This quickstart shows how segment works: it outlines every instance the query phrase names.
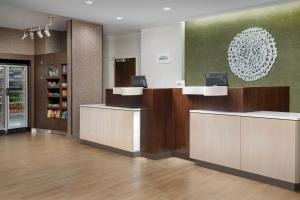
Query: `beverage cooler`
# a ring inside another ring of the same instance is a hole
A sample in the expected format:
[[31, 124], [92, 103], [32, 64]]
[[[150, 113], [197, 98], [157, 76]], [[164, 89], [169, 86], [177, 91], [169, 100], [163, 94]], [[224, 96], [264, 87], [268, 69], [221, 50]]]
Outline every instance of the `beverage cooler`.
[[28, 92], [27, 71], [28, 69], [26, 65], [0, 64], [0, 130], [6, 133], [11, 130], [15, 129], [26, 128], [28, 127]]

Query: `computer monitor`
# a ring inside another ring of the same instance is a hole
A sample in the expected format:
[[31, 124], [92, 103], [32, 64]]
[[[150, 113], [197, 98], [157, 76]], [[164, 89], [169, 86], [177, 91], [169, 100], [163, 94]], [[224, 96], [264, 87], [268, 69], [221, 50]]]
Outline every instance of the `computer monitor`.
[[206, 86], [229, 86], [227, 72], [209, 72], [211, 73], [206, 73], [205, 76]]
[[147, 84], [146, 77], [144, 76], [132, 76], [132, 87], [140, 87], [147, 88]]

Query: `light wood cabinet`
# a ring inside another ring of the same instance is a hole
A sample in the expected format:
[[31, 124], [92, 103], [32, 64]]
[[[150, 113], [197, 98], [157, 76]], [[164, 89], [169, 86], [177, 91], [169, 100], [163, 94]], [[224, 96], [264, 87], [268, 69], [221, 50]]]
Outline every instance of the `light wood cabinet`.
[[297, 121], [269, 119], [246, 117], [242, 117], [241, 122], [241, 170], [269, 177], [294, 183], [296, 182], [296, 160], [296, 154], [298, 157], [298, 153], [296, 150], [296, 145], [299, 141], [296, 140], [299, 131], [297, 131]]
[[115, 109], [103, 106], [96, 106], [92, 107], [82, 106], [80, 109], [80, 139], [111, 147], [118, 149], [124, 150], [130, 152], [140, 152], [140, 111], [134, 110], [129, 110]]
[[217, 115], [205, 114], [191, 113], [190, 124], [190, 149], [191, 147], [190, 156], [191, 158], [200, 160], [220, 165], [237, 169], [240, 169], [240, 117], [236, 116], [229, 116]]
[[300, 183], [300, 160], [299, 156], [300, 150], [300, 122], [298, 118], [300, 115], [295, 118], [291, 114], [285, 113], [254, 113], [241, 113], [217, 114], [212, 111], [205, 111], [201, 112], [190, 112], [190, 157], [197, 160], [232, 168], [244, 172], [258, 175], [290, 183], [296, 184]]

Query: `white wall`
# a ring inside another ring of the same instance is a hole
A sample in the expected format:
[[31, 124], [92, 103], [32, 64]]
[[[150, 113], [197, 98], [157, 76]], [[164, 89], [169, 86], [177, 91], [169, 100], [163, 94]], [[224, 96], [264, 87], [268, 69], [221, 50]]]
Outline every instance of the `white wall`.
[[[148, 87], [153, 88], [175, 88], [177, 80], [184, 80], [184, 23], [178, 23], [178, 24], [160, 27], [145, 29], [141, 30], [141, 74], [146, 76], [148, 83]], [[161, 53], [166, 53], [166, 52], [170, 53], [171, 60], [170, 64], [157, 64], [157, 56]]]
[[140, 74], [141, 62], [141, 35], [140, 33], [136, 33], [134, 34], [125, 35], [119, 36], [108, 36], [104, 37], [104, 61], [103, 59], [104, 64], [103, 67], [104, 67], [103, 71], [104, 75], [103, 76], [104, 91], [105, 93], [105, 89], [114, 87], [114, 60], [117, 58], [131, 58], [135, 57], [136, 59], [136, 74]]
[[[136, 57], [137, 74], [146, 75], [149, 88], [172, 88], [176, 86], [176, 81], [184, 79], [184, 22], [172, 25], [152, 28], [142, 29], [141, 33], [119, 36], [108, 36], [104, 37], [104, 56], [103, 60], [104, 64], [103, 75], [103, 79], [104, 93], [105, 89], [114, 87], [114, 58], [125, 58]], [[159, 53], [162, 52], [169, 52], [171, 56], [171, 64], [158, 64], [156, 60]]]

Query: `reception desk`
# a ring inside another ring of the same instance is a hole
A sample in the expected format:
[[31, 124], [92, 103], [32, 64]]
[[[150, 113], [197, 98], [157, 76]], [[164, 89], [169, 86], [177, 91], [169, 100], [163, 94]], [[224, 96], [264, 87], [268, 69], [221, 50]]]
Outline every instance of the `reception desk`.
[[251, 112], [247, 113], [227, 112], [222, 112], [199, 110], [192, 110], [190, 113], [190, 156], [201, 166], [207, 167], [264, 182], [291, 189], [295, 189], [299, 188], [300, 178], [300, 161], [299, 157], [300, 143], [300, 113], [264, 112]]
[[190, 138], [189, 133], [189, 111], [195, 109], [201, 109], [218, 111], [237, 112], [264, 111], [272, 111], [289, 112], [289, 87], [244, 87], [242, 88], [228, 88], [228, 96], [213, 96], [191, 95], [186, 95], [182, 94], [182, 89], [144, 89], [143, 94], [134, 96], [126, 96], [114, 94], [112, 89], [106, 90], [106, 106], [130, 108], [141, 108], [141, 152], [143, 156], [154, 159], [158, 159], [173, 156], [185, 158], [189, 158], [189, 151], [190, 147], [189, 142]]
[[132, 156], [136, 156], [140, 155], [140, 123], [141, 109], [135, 108], [129, 108], [111, 107], [99, 104], [93, 105], [81, 105], [80, 110], [80, 138], [81, 142], [91, 145], [114, 151], [128, 155]]

